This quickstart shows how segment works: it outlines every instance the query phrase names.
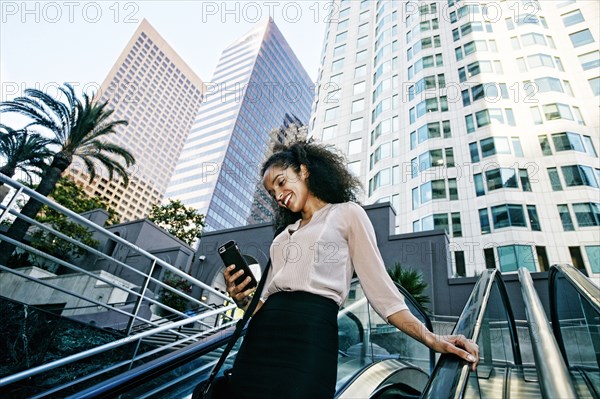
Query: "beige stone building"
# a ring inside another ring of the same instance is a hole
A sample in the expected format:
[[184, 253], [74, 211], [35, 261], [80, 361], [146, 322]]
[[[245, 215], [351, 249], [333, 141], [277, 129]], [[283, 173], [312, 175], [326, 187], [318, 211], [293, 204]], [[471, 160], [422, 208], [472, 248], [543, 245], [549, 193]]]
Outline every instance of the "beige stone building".
[[203, 82], [147, 21], [143, 20], [115, 63], [101, 86], [100, 97], [102, 101], [110, 100], [109, 106], [115, 110], [113, 118], [129, 120], [129, 126], [120, 126], [117, 134], [110, 138], [114, 143], [123, 146], [135, 156], [136, 164], [130, 171], [131, 175], [128, 187], [124, 186], [120, 180], [109, 181], [108, 175], [105, 171], [90, 183], [84, 167], [74, 162], [68, 172], [90, 194], [102, 197], [120, 214], [122, 222], [142, 218], [148, 215], [152, 205], [161, 201], [203, 97], [205, 86]]

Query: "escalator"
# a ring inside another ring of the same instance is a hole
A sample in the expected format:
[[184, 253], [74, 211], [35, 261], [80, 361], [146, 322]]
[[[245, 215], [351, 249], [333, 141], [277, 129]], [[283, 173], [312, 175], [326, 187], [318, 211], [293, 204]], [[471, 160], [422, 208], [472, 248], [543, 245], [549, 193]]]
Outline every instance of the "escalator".
[[[374, 391], [394, 383], [396, 391], [400, 389], [412, 397], [418, 397], [419, 392], [424, 388], [435, 361], [434, 353], [425, 346], [413, 340], [390, 326], [375, 313], [369, 305], [358, 281], [354, 281], [350, 291], [349, 298], [338, 314], [339, 342], [337, 397], [362, 397], [351, 394], [358, 389], [364, 390], [367, 385]], [[206, 379], [232, 333], [233, 327], [220, 333], [186, 348], [147, 363], [71, 396], [73, 398], [189, 398], [195, 386]], [[432, 324], [425, 312], [400, 286], [399, 288], [407, 298], [407, 304], [413, 313], [432, 331]], [[230, 368], [241, 341], [234, 348], [222, 370]]]
[[[481, 361], [476, 371], [471, 373], [468, 363], [454, 356], [442, 355], [436, 363], [434, 355], [429, 349], [397, 331], [378, 317], [368, 305], [359, 283], [354, 281], [349, 299], [338, 315], [340, 349], [336, 398], [369, 398], [376, 399], [399, 398], [529, 398], [550, 397], [546, 381], [556, 379], [535, 362], [523, 364], [519, 341], [524, 335], [519, 336], [503, 281], [497, 270], [487, 270], [480, 277], [452, 333], [475, 339], [480, 348]], [[569, 383], [575, 387], [576, 397], [598, 399], [600, 352], [600, 310], [598, 306], [598, 289], [577, 272], [567, 267], [553, 267], [550, 275], [552, 324], [556, 338], [554, 344], [544, 339], [538, 342], [542, 360], [549, 346], [556, 345], [560, 359], [568, 367]], [[76, 394], [72, 398], [189, 398], [194, 387], [207, 377], [233, 330], [228, 329], [215, 336], [143, 365]], [[528, 328], [532, 345], [537, 338], [542, 336], [542, 326], [529, 319], [532, 309], [528, 309]], [[431, 323], [425, 313], [407, 295], [407, 301], [413, 312], [431, 329]], [[237, 349], [235, 347], [224, 369], [231, 365]], [[524, 300], [528, 288], [522, 280]]]
[[572, 266], [564, 265], [552, 266], [549, 277], [551, 316], [553, 332], [572, 379], [578, 396], [581, 397], [598, 399], [600, 395], [600, 295], [599, 288]]

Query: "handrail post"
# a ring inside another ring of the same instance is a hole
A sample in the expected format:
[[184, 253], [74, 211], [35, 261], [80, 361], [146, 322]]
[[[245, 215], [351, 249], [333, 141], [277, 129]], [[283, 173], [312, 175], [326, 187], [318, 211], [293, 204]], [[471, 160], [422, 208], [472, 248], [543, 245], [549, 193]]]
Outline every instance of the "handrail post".
[[126, 331], [126, 336], [130, 335], [131, 332], [136, 320], [138, 312], [145, 297], [146, 292], [153, 272], [156, 264], [156, 260], [154, 259], [151, 265], [148, 273], [145, 279], [144, 284], [140, 293], [136, 300], [132, 313], [132, 317], [129, 319]]
[[6, 206], [6, 207], [0, 215], [0, 222], [1, 224], [9, 213], [9, 211], [13, 206], [16, 201], [17, 197], [23, 192], [23, 187], [19, 187], [19, 188], [12, 197]]
[[[567, 368], [562, 357], [556, 341], [549, 326], [542, 304], [536, 293], [530, 273], [526, 268], [519, 268], [518, 273], [529, 326], [530, 335], [540, 387], [544, 397], [551, 398], [576, 398], [577, 395]], [[537, 331], [532, 327], [537, 326]]]

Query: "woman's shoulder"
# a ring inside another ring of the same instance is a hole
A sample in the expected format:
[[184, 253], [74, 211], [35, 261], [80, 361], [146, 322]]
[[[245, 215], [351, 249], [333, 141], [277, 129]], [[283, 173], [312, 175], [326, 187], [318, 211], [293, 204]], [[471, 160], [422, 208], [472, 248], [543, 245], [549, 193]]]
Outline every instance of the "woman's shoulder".
[[365, 214], [365, 212], [361, 205], [355, 202], [352, 202], [348, 201], [350, 202], [346, 202], [335, 204], [334, 204], [337, 211], [337, 212], [348, 215], [352, 215]]

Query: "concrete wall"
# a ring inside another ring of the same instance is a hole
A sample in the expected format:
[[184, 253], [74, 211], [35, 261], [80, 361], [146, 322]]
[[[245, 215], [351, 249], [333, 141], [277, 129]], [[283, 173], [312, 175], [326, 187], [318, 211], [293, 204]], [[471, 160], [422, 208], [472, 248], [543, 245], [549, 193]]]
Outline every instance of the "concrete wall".
[[[129, 300], [129, 293], [117, 286], [132, 289], [134, 285], [104, 271], [96, 271], [92, 273], [105, 279], [113, 284], [108, 284], [84, 273], [73, 273], [59, 276], [36, 267], [17, 268], [17, 271], [52, 285], [65, 289], [85, 298], [90, 298], [101, 303], [112, 305], [122, 304]], [[0, 273], [0, 295], [15, 300], [32, 305], [51, 305], [64, 306], [65, 310], [61, 314], [65, 316], [72, 316], [93, 313], [103, 309], [85, 300], [77, 297], [10, 273]]]
[[[441, 230], [395, 235], [390, 234], [394, 229], [395, 212], [388, 202], [364, 207], [374, 227], [379, 248], [386, 266], [391, 267], [398, 261], [402, 266], [419, 270], [429, 286], [426, 292], [431, 299], [430, 310], [437, 315], [459, 316], [471, 293], [477, 278], [453, 278], [448, 246], [448, 238], [445, 231]], [[267, 263], [269, 247], [273, 236], [273, 225], [269, 223], [207, 233], [202, 236], [190, 274], [216, 288], [224, 290], [222, 272], [224, 267], [217, 252], [217, 246], [229, 240], [236, 240], [240, 246], [242, 253], [250, 255], [258, 260], [263, 268]], [[504, 278], [514, 314], [517, 319], [525, 320], [524, 307], [517, 274], [504, 274]], [[533, 273], [532, 277], [540, 298], [547, 308], [548, 297], [547, 280], [547, 273]], [[201, 295], [200, 291], [193, 294]]]
[[[149, 220], [145, 219], [107, 227], [108, 230], [129, 242], [185, 272], [189, 272], [194, 254], [193, 248], [165, 231]], [[103, 235], [97, 238], [100, 242], [99, 249], [103, 252], [141, 272], [149, 273], [152, 262], [148, 257], [129, 247], [115, 242]], [[137, 285], [142, 285], [144, 281], [143, 276], [114, 262], [99, 258], [93, 264], [93, 269], [99, 269], [104, 270]], [[164, 279], [165, 271], [158, 265], [152, 273], [155, 278]]]

